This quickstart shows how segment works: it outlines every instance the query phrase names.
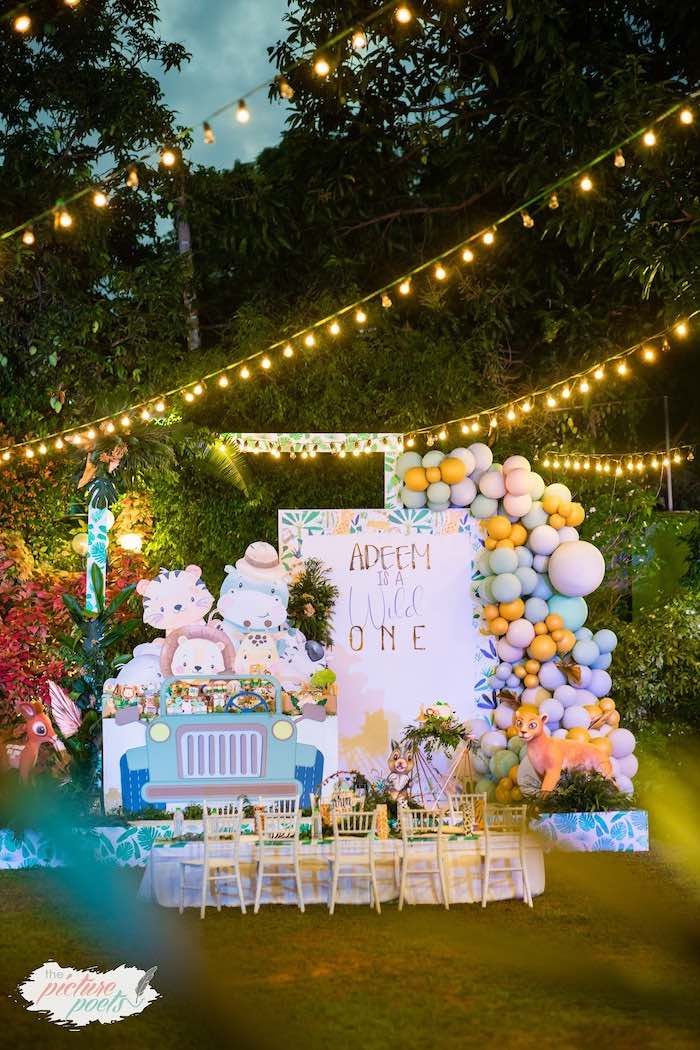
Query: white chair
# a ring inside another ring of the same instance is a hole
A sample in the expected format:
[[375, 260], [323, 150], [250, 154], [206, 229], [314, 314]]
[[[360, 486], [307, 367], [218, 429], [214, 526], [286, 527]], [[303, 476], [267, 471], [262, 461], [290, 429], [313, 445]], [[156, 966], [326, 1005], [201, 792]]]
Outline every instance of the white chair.
[[331, 813], [335, 810], [342, 812], [348, 812], [356, 810], [364, 811], [364, 805], [365, 799], [364, 795], [351, 791], [339, 791], [332, 794], [330, 801]]
[[331, 881], [329, 901], [329, 913], [334, 914], [338, 893], [338, 883], [341, 875], [346, 878], [367, 880], [369, 884], [370, 903], [380, 915], [381, 911], [376, 875], [374, 845], [376, 838], [377, 811], [366, 812], [359, 810], [336, 807], [331, 810], [334, 839], [332, 854], [329, 858]]
[[[449, 895], [446, 876], [445, 849], [445, 835], [450, 833], [444, 822], [445, 810], [412, 809], [406, 806], [398, 806], [402, 843], [402, 853], [398, 909], [402, 910], [406, 894], [408, 874], [424, 876], [438, 874], [442, 899], [445, 908], [449, 910]], [[423, 861], [435, 856], [436, 866], [415, 868], [411, 871], [413, 861]]]
[[300, 837], [300, 812], [296, 807], [291, 813], [256, 811], [256, 819], [258, 840], [257, 861], [257, 880], [254, 910], [256, 914], [259, 910], [264, 878], [281, 880], [294, 875], [298, 905], [301, 912], [305, 911], [302, 886], [299, 853]]
[[451, 833], [460, 832], [467, 835], [473, 835], [483, 828], [484, 817], [487, 801], [486, 793], [460, 793], [447, 795], [447, 810], [448, 822], [451, 829]]
[[240, 845], [242, 813], [238, 803], [224, 803], [211, 806], [203, 801], [202, 807], [203, 815], [204, 849], [202, 858], [191, 858], [181, 861], [179, 865], [180, 887], [180, 915], [184, 909], [184, 897], [187, 886], [186, 877], [188, 869], [201, 871], [201, 892], [200, 917], [205, 918], [208, 894], [210, 887], [216, 901], [217, 911], [221, 910], [219, 883], [235, 881], [242, 913], [246, 914], [246, 909], [241, 877]]
[[[529, 907], [533, 907], [525, 856], [525, 838], [527, 831], [527, 806], [499, 806], [487, 804], [484, 822], [484, 833], [482, 843], [483, 866], [482, 875], [482, 907], [486, 907], [490, 885], [493, 877], [498, 876], [513, 879], [516, 874], [520, 873], [522, 885], [522, 899]], [[494, 861], [503, 861], [502, 865], [494, 868]]]
[[276, 814], [293, 815], [299, 807], [299, 795], [294, 796], [284, 796], [268, 798], [261, 798], [257, 807], [267, 814]]

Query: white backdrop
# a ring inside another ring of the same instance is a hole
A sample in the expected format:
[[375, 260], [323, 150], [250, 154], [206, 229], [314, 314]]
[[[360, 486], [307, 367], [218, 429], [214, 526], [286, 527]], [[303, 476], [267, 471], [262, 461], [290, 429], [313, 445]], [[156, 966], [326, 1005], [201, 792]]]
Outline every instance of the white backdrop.
[[477, 681], [484, 678], [483, 655], [479, 650], [478, 617], [472, 592], [473, 561], [480, 543], [475, 522], [462, 511], [448, 511], [443, 514], [415, 511], [374, 510], [370, 511], [280, 511], [280, 550], [284, 564], [293, 571], [298, 558], [317, 557], [325, 563], [340, 591], [333, 622], [334, 647], [328, 662], [338, 675], [339, 699], [340, 768], [359, 768], [365, 772], [385, 769], [391, 737], [401, 737], [404, 727], [415, 720], [420, 707], [441, 700], [451, 704], [461, 719], [476, 716]]

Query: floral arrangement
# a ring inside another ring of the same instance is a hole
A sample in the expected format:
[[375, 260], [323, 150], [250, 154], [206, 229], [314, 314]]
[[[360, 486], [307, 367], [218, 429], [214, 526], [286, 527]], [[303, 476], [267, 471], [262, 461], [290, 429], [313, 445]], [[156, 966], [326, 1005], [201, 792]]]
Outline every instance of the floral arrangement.
[[308, 558], [295, 576], [289, 588], [288, 619], [291, 626], [300, 630], [308, 641], [315, 641], [325, 646], [332, 645], [332, 613], [339, 593], [338, 589], [330, 580], [328, 570], [320, 560], [313, 558]]

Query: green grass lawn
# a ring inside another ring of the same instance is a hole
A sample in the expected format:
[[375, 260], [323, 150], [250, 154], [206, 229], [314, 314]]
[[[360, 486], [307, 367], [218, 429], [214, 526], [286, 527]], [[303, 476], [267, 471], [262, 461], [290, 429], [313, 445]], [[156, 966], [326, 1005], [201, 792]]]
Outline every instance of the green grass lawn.
[[[393, 1047], [610, 1048], [688, 1047], [697, 1045], [698, 973], [697, 913], [691, 890], [658, 855], [581, 855], [547, 857], [547, 889], [532, 911], [514, 900], [481, 907], [460, 904], [449, 911], [420, 905], [400, 912], [386, 904], [380, 917], [361, 907], [341, 907], [333, 919], [318, 905], [301, 914], [293, 907], [266, 907], [256, 916], [228, 908], [201, 921], [195, 911], [179, 914], [135, 901], [140, 871], [120, 872], [106, 889], [103, 908], [87, 913], [71, 889], [77, 883], [68, 871], [0, 872], [1, 955], [0, 968], [0, 1046], [160, 1048], [200, 1047], [379, 1048]], [[51, 959], [62, 964], [103, 969], [120, 963], [159, 968], [153, 983], [162, 997], [138, 1016], [107, 1026], [65, 1032], [8, 998], [35, 967]]]

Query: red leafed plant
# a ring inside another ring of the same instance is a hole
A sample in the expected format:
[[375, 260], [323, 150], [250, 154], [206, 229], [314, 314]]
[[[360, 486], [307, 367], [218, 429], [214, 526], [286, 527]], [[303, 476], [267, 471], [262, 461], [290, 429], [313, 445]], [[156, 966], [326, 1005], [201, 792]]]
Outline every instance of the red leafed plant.
[[[62, 680], [72, 672], [58, 653], [60, 648], [58, 637], [70, 632], [70, 618], [62, 600], [63, 593], [70, 593], [83, 605], [85, 594], [85, 574], [37, 569], [30, 553], [17, 533], [0, 534], [0, 725], [12, 723], [15, 717], [15, 702], [22, 700], [48, 700], [48, 680]], [[120, 556], [108, 576], [108, 591], [120, 589], [143, 575], [143, 559], [133, 556]]]

